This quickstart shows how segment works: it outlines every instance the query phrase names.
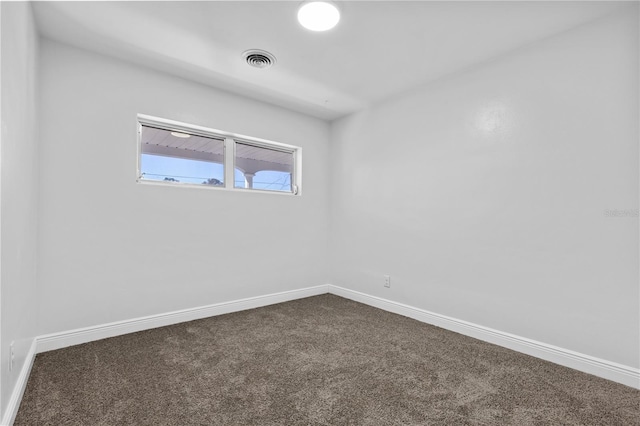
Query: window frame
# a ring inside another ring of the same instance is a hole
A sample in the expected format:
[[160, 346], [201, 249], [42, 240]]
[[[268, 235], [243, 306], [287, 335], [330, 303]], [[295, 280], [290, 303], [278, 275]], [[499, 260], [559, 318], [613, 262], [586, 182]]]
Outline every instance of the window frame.
[[[219, 190], [263, 193], [302, 196], [301, 173], [302, 147], [244, 135], [157, 117], [144, 114], [137, 114], [137, 135], [136, 182], [141, 184], [177, 187], [186, 187]], [[153, 127], [162, 130], [180, 132], [208, 138], [223, 139], [223, 160], [224, 180], [223, 185], [219, 186], [179, 182], [159, 181], [142, 178], [141, 164], [142, 148], [142, 126]], [[280, 191], [264, 189], [246, 188], [235, 187], [236, 153], [236, 143], [241, 143], [267, 149], [290, 153], [293, 158], [293, 165], [291, 175], [291, 191]]]

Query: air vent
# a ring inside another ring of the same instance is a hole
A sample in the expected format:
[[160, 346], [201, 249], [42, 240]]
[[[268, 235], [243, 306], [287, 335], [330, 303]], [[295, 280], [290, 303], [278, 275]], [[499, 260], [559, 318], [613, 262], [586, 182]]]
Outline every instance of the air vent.
[[261, 50], [256, 49], [252, 49], [244, 52], [243, 57], [248, 64], [253, 67], [264, 69], [268, 68], [275, 64], [276, 60], [275, 56], [268, 52]]

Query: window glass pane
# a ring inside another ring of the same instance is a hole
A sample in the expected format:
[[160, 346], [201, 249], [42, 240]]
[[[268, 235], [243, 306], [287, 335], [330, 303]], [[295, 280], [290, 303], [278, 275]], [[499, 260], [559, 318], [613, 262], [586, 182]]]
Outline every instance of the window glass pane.
[[253, 184], [253, 189], [258, 189], [280, 191], [291, 192], [291, 174], [289, 173], [277, 171], [261, 171], [256, 173]]
[[142, 126], [140, 167], [141, 179], [170, 182], [220, 186], [224, 185], [224, 139], [219, 139], [166, 130], [147, 126]]
[[242, 142], [236, 142], [236, 149], [235, 166], [242, 172], [243, 176], [238, 176], [237, 170], [234, 185], [237, 188], [259, 189], [263, 190], [287, 192], [292, 192], [292, 174], [294, 171], [294, 152], [281, 150], [274, 147], [273, 149], [261, 146], [257, 146]]
[[142, 154], [141, 159], [141, 178], [147, 180], [153, 180], [169, 182], [177, 182], [195, 184], [206, 184], [218, 186], [223, 185], [224, 173], [223, 165], [207, 162], [172, 157], [168, 157], [146, 154]]

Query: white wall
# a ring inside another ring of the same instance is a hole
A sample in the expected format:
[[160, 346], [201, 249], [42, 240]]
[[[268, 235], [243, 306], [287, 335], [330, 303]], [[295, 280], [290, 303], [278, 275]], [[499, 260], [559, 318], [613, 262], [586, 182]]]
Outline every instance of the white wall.
[[[329, 125], [323, 121], [43, 39], [41, 46], [41, 218], [38, 334], [44, 334], [327, 283], [327, 171]], [[296, 196], [145, 185], [136, 183], [136, 113], [142, 113], [303, 147], [303, 196]]]
[[[1, 2], [1, 39], [2, 45], [1, 88], [1, 108], [0, 183], [1, 206], [0, 213], [0, 243], [1, 247], [0, 268], [1, 327], [0, 332], [0, 414], [4, 414], [35, 334], [36, 308], [37, 207], [38, 197], [37, 138], [36, 109], [38, 39], [33, 20], [30, 4], [22, 2], [11, 3]], [[12, 372], [9, 372], [9, 344], [15, 341], [15, 360]]]
[[[620, 14], [575, 29], [390, 100], [334, 123], [331, 140], [331, 283], [636, 368], [639, 364], [638, 217], [605, 217], [605, 209], [638, 209], [638, 5], [633, 5]], [[392, 288], [383, 288], [383, 273], [392, 275]]]

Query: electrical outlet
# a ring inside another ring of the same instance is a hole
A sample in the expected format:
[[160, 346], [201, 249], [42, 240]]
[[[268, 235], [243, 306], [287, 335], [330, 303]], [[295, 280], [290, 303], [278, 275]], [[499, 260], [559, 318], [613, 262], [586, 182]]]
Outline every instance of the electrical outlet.
[[390, 275], [384, 275], [384, 287], [390, 288], [391, 280], [391, 279]]
[[10, 351], [9, 368], [10, 373], [13, 369], [14, 359], [15, 359], [14, 342], [11, 342], [10, 347]]

